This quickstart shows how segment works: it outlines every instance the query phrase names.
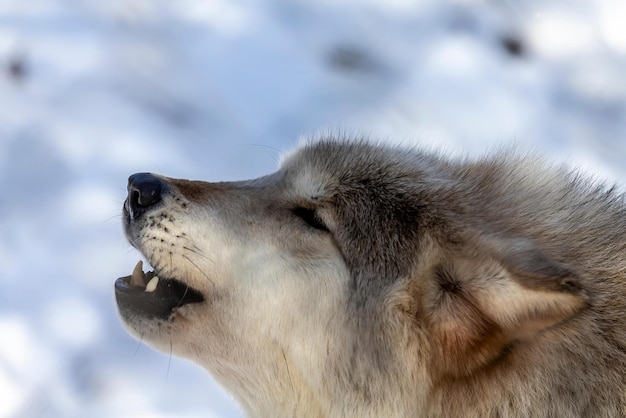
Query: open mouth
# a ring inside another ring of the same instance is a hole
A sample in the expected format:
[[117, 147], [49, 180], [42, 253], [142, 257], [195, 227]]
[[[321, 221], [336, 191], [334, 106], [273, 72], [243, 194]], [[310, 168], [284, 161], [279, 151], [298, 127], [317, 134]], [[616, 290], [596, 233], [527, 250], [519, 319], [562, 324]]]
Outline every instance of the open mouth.
[[188, 304], [203, 302], [204, 298], [202, 294], [180, 281], [173, 278], [164, 278], [156, 276], [154, 271], [143, 272], [143, 262], [139, 261], [130, 276], [122, 277], [115, 281], [115, 292], [117, 303], [121, 309], [127, 309], [138, 314], [165, 319], [169, 317], [173, 310]]

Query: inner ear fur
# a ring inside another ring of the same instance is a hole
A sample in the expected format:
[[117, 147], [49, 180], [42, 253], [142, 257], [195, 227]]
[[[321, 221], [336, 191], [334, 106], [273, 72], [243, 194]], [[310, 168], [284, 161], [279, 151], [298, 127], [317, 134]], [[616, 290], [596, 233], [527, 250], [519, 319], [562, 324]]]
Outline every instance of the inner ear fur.
[[444, 257], [434, 269], [425, 289], [424, 314], [432, 339], [435, 368], [445, 375], [462, 376], [489, 364], [503, 355], [515, 342], [526, 341], [576, 315], [586, 305], [586, 296], [579, 277], [571, 268], [551, 260], [535, 247], [527, 243], [514, 242], [499, 248], [488, 247], [466, 252], [459, 251]]

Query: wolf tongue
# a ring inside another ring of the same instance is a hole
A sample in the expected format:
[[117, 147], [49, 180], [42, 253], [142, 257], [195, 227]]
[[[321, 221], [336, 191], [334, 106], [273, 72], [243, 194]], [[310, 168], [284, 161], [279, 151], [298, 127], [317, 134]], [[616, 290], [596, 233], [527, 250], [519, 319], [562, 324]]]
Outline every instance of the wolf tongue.
[[142, 288], [146, 286], [145, 280], [145, 276], [143, 272], [143, 263], [140, 259], [136, 265], [132, 273], [130, 280], [130, 285], [134, 287], [142, 287]]

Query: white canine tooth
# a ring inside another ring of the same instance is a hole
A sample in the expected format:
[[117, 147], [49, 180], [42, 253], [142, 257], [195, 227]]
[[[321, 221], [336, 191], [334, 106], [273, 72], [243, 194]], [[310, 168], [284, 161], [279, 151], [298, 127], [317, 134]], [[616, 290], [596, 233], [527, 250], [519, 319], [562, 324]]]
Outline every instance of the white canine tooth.
[[143, 269], [143, 263], [140, 259], [136, 265], [132, 273], [130, 281], [130, 285], [136, 287], [144, 287], [145, 285]]
[[152, 292], [156, 290], [159, 280], [158, 276], [154, 276], [147, 284], [145, 290], [145, 292]]

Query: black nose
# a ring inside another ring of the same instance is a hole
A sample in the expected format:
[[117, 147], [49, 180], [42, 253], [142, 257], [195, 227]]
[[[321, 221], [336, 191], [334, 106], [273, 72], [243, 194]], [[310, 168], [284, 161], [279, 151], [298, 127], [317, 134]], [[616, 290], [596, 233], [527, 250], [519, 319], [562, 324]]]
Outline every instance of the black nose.
[[164, 181], [149, 173], [138, 173], [130, 176], [128, 182], [128, 196], [125, 203], [125, 206], [131, 218], [137, 218], [149, 208], [157, 203], [161, 200], [164, 186]]

